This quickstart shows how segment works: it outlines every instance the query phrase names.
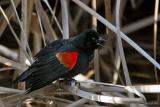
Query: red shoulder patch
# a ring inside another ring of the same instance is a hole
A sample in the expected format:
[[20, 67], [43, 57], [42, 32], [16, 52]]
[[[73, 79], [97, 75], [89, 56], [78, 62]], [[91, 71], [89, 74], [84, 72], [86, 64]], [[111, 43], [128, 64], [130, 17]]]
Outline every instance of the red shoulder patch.
[[57, 53], [56, 56], [57, 58], [60, 62], [62, 64], [66, 67], [70, 69], [70, 70], [73, 69], [76, 64], [76, 61], [77, 63], [79, 53], [77, 52], [59, 52], [61, 53]]

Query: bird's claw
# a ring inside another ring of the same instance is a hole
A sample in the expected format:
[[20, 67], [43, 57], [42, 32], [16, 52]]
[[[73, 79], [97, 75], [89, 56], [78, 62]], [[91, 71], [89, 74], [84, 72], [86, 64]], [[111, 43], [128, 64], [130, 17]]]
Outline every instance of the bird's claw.
[[77, 81], [73, 78], [67, 78], [67, 83], [69, 83], [69, 85], [73, 85], [71, 84], [76, 82]]
[[73, 78], [67, 78], [67, 82], [70, 86], [75, 85], [76, 86], [80, 86], [80, 83], [78, 82]]

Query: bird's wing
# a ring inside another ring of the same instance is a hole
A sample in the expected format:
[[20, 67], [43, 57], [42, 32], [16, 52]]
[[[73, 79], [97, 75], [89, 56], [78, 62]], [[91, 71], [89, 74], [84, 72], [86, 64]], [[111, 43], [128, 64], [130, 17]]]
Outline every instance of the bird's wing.
[[27, 91], [27, 93], [37, 89], [41, 88], [58, 79], [59, 78], [63, 77], [70, 71], [71, 71], [76, 64], [78, 57], [78, 53], [76, 52], [60, 52], [56, 54], [56, 56], [51, 57], [53, 58], [48, 59], [48, 60], [44, 65], [40, 65], [40, 67], [38, 63], [35, 67], [32, 67], [34, 68], [29, 70], [36, 70], [33, 72], [32, 73], [28, 79], [28, 83], [30, 84], [30, 88]]
[[57, 50], [58, 49], [62, 46], [63, 46], [65, 41], [69, 41], [67, 40], [63, 40], [59, 39], [61, 40], [56, 40], [53, 42], [49, 44], [44, 48], [39, 51], [34, 57], [37, 59], [48, 57], [48, 54], [52, 54], [53, 55]]
[[54, 42], [48, 46], [42, 49], [36, 56], [37, 59], [36, 60], [29, 68], [16, 79], [15, 82], [21, 82], [26, 81], [29, 85], [29, 89], [25, 92], [28, 93], [32, 91], [43, 87], [47, 85], [53, 81], [57, 80], [57, 79], [65, 76], [70, 71], [73, 69], [77, 62], [79, 53], [76, 50], [73, 45], [64, 41], [63, 42], [57, 41], [55, 42]]
[[32, 64], [30, 68], [20, 75], [16, 80], [18, 82], [27, 81], [27, 82], [29, 85], [29, 89], [25, 92], [28, 93], [32, 91], [36, 90], [45, 86], [58, 79], [59, 78], [64, 77], [70, 71], [71, 71], [76, 64], [78, 57], [78, 53], [76, 52], [59, 52], [55, 55], [51, 56], [52, 55], [48, 56], [48, 57], [45, 62], [40, 60], [38, 60], [33, 64]]
[[77, 62], [79, 53], [77, 52], [60, 52], [56, 54], [57, 59], [59, 60], [60, 64], [64, 64], [63, 65], [71, 70], [75, 67], [76, 63]]
[[66, 40], [57, 40], [55, 41], [50, 44], [49, 44], [38, 52], [34, 57], [35, 57], [35, 62], [24, 72], [18, 77], [14, 80], [14, 83], [21, 82], [25, 81], [33, 72], [37, 71], [37, 68], [42, 66], [46, 64], [51, 60], [54, 60], [52, 59], [54, 55], [55, 57], [56, 51], [56, 50], [60, 48], [62, 45], [63, 47], [63, 42]]

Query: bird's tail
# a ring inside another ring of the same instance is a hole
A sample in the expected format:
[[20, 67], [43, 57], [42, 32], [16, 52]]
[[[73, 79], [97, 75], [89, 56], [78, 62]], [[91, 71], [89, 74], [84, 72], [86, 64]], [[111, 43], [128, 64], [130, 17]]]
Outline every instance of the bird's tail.
[[14, 84], [20, 82], [24, 82], [34, 71], [34, 69], [28, 69], [25, 71], [13, 81]]

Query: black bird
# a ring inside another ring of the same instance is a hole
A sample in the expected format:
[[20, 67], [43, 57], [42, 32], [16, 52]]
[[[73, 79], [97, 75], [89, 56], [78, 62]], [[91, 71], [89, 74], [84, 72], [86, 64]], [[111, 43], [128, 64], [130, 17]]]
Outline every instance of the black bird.
[[78, 35], [72, 38], [68, 39], [61, 40], [57, 40], [51, 43], [41, 50], [40, 51], [35, 57], [35, 62], [13, 82], [16, 82], [14, 83], [26, 81], [29, 85], [29, 87], [25, 93], [29, 93], [33, 91], [43, 87], [60, 78], [70, 78], [86, 70], [89, 64], [93, 57], [94, 50], [101, 46], [104, 42], [104, 41], [98, 32], [95, 31], [90, 29], [87, 29]]

